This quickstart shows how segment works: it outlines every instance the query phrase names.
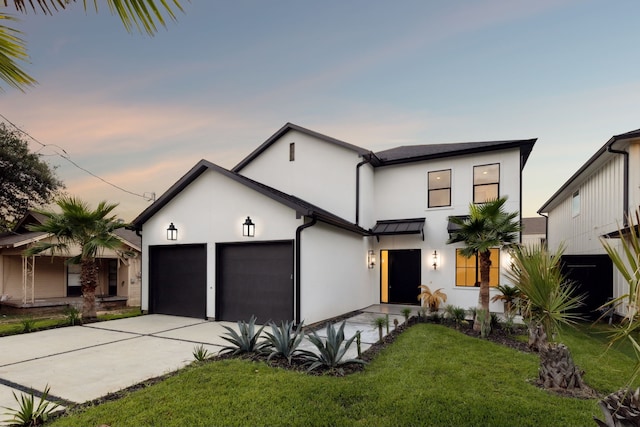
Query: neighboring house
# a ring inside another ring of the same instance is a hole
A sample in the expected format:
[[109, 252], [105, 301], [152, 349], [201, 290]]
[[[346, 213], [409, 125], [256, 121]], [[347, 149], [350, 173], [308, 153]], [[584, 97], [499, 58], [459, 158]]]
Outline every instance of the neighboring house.
[[[419, 284], [445, 289], [449, 303], [469, 308], [477, 305], [479, 276], [475, 258], [467, 259], [458, 254], [461, 244], [449, 245], [450, 216], [466, 215], [472, 202], [478, 203], [500, 196], [508, 196], [507, 211], [521, 211], [521, 173], [536, 139], [407, 146], [374, 153], [369, 150], [288, 123], [229, 171], [203, 159], [132, 222], [142, 233], [142, 309], [150, 312], [234, 321], [256, 315], [259, 322], [286, 320], [311, 323], [378, 303], [416, 304]], [[502, 254], [496, 248], [492, 268], [492, 286], [502, 280]], [[491, 307], [501, 312], [501, 303]]]
[[619, 228], [627, 228], [626, 215], [635, 212], [640, 205], [640, 129], [612, 137], [574, 174], [556, 192], [537, 212], [548, 216], [548, 245], [551, 251], [555, 251], [561, 244], [565, 246], [565, 269], [571, 279], [578, 283], [581, 291], [587, 294], [585, 312], [593, 312], [610, 297], [616, 298], [626, 293], [628, 289], [621, 276], [613, 271], [612, 264], [601, 243], [601, 238], [617, 238]]
[[[77, 302], [81, 295], [80, 284], [80, 266], [66, 263], [68, 256], [57, 255], [52, 258], [49, 251], [27, 258], [23, 254], [30, 244], [52, 238], [46, 233], [28, 231], [27, 226], [31, 224], [42, 224], [47, 218], [35, 212], [29, 212], [16, 226], [12, 232], [0, 234], [0, 305], [10, 308], [26, 309], [62, 306]], [[123, 243], [122, 251], [104, 251], [98, 259], [99, 273], [97, 293], [99, 302], [112, 303], [120, 302], [129, 306], [140, 306], [140, 294], [141, 274], [140, 265], [141, 239], [133, 230], [118, 229], [115, 233]], [[71, 257], [79, 252], [71, 249]]]
[[521, 243], [526, 246], [536, 246], [541, 247], [546, 244], [546, 217], [526, 217], [521, 219], [522, 228], [521, 239]]

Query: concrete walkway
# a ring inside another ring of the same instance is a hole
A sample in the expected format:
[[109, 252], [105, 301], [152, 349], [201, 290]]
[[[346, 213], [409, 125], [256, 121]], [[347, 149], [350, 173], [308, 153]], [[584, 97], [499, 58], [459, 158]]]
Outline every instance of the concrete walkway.
[[[161, 315], [146, 315], [137, 317], [95, 323], [87, 325], [55, 329], [0, 338], [0, 407], [17, 407], [12, 393], [35, 391], [35, 395], [39, 396], [46, 386], [50, 385], [50, 400], [63, 406], [92, 400], [152, 378], [183, 368], [194, 360], [192, 353], [195, 346], [202, 343], [213, 355], [228, 343], [221, 338], [226, 332], [223, 325], [236, 327], [236, 323], [206, 321], [198, 319]], [[375, 305], [361, 310], [361, 314], [348, 319], [345, 328], [345, 337], [349, 338], [360, 330], [363, 351], [378, 340], [378, 329], [372, 325], [374, 318], [389, 314], [391, 331], [396, 318], [400, 324], [405, 321], [401, 313], [403, 306]], [[357, 350], [354, 343], [346, 357], [356, 357]], [[302, 347], [312, 349], [311, 343], [305, 340]], [[325, 336], [325, 328], [317, 331], [318, 335]], [[410, 306], [415, 313], [418, 307]]]

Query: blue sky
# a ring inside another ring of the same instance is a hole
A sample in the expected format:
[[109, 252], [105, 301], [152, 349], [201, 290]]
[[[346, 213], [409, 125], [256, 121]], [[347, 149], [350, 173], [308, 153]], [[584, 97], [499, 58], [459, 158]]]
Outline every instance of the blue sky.
[[[31, 60], [25, 67], [40, 83], [23, 93], [7, 87], [0, 95], [0, 112], [41, 142], [63, 147], [73, 161], [110, 182], [137, 194], [154, 192], [159, 196], [202, 157], [229, 169], [288, 121], [377, 152], [397, 145], [539, 138], [524, 172], [523, 214], [530, 217], [587, 159], [613, 135], [640, 128], [640, 26], [640, 2], [634, 0], [610, 2], [585, 0], [417, 1], [236, 1], [182, 0], [185, 12], [154, 37], [128, 33], [103, 4], [99, 13], [83, 10], [81, 2], [54, 16], [29, 13], [17, 24], [28, 44]], [[119, 214], [129, 221], [150, 204], [147, 200], [110, 187], [55, 156], [47, 157], [67, 186], [68, 192], [94, 203], [103, 199], [120, 203]], [[53, 155], [55, 147], [47, 147], [40, 153]]]

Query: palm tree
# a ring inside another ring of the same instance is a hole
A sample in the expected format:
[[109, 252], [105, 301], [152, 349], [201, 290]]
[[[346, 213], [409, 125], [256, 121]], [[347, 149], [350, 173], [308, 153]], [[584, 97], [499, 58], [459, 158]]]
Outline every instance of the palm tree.
[[[481, 309], [489, 313], [489, 285], [491, 261], [491, 248], [510, 246], [518, 242], [521, 228], [518, 218], [518, 212], [508, 213], [504, 211], [504, 205], [507, 200], [507, 196], [480, 204], [470, 204], [469, 217], [449, 217], [450, 221], [459, 226], [458, 230], [452, 232], [450, 238], [446, 243], [450, 244], [462, 242], [466, 245], [460, 252], [465, 257], [478, 256], [480, 267], [480, 295]], [[474, 325], [474, 330], [479, 331], [481, 326], [476, 318]]]
[[[183, 10], [178, 0], [106, 0], [107, 6], [112, 14], [117, 14], [128, 32], [132, 31], [134, 27], [139, 31], [143, 31], [152, 36], [157, 32], [159, 26], [167, 26], [161, 10], [172, 20], [176, 19], [174, 9]], [[24, 87], [36, 84], [36, 80], [21, 69], [15, 61], [28, 61], [26, 44], [21, 37], [22, 32], [4, 25], [0, 25], [0, 78], [10, 85], [22, 91]], [[15, 8], [18, 12], [26, 14], [30, 8], [35, 12], [40, 9], [47, 16], [65, 9], [70, 1], [76, 2], [78, 0], [13, 0]], [[14, 22], [19, 21], [13, 16], [2, 11], [0, 15], [0, 22]], [[87, 0], [82, 0], [85, 10], [87, 9]], [[93, 4], [98, 12], [98, 5], [97, 1]], [[7, 7], [9, 0], [4, 0], [4, 6]]]
[[59, 254], [68, 255], [71, 250], [79, 249], [79, 254], [70, 258], [67, 263], [77, 264], [81, 265], [80, 281], [83, 299], [83, 307], [82, 312], [83, 320], [92, 320], [96, 318], [95, 293], [98, 282], [98, 266], [95, 258], [105, 249], [118, 250], [122, 245], [121, 240], [112, 232], [116, 229], [126, 227], [125, 223], [117, 220], [116, 216], [108, 216], [119, 204], [109, 204], [105, 201], [100, 202], [93, 211], [84, 201], [71, 197], [63, 197], [56, 202], [62, 213], [51, 212], [44, 210], [36, 211], [47, 218], [44, 223], [27, 227], [32, 231], [51, 233], [51, 239], [47, 242], [39, 242], [25, 251], [25, 256], [31, 256], [50, 250], [52, 257]]
[[540, 355], [539, 384], [550, 389], [564, 389], [582, 393], [586, 396], [591, 396], [592, 392], [582, 379], [584, 372], [575, 365], [568, 347], [555, 341], [561, 325], [571, 325], [581, 318], [575, 311], [582, 305], [584, 295], [576, 295], [576, 286], [565, 278], [561, 271], [562, 246], [552, 255], [540, 245], [531, 247], [521, 247], [513, 252], [513, 263], [511, 269], [506, 274], [524, 297], [523, 315], [529, 329], [529, 346], [533, 349], [538, 350]]

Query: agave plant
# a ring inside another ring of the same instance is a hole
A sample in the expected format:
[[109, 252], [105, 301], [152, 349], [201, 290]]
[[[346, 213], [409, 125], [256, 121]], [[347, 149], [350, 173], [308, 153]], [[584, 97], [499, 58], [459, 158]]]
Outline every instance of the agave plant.
[[450, 321], [454, 322], [456, 329], [458, 329], [462, 325], [466, 323], [465, 316], [466, 318], [466, 310], [461, 307], [448, 304], [445, 308], [445, 313], [447, 317]]
[[52, 412], [58, 408], [56, 404], [46, 401], [51, 387], [47, 385], [44, 390], [39, 402], [36, 406], [34, 394], [32, 391], [29, 395], [22, 393], [19, 398], [14, 391], [13, 393], [14, 399], [18, 402], [19, 408], [15, 409], [4, 407], [7, 411], [4, 415], [12, 417], [3, 421], [3, 423], [19, 426], [38, 426], [44, 424]]
[[438, 311], [440, 304], [446, 302], [448, 296], [441, 290], [444, 288], [440, 288], [433, 292], [431, 290], [427, 285], [420, 285], [419, 288], [421, 291], [417, 298], [421, 303], [423, 307], [426, 306], [432, 311]]
[[194, 347], [192, 354], [195, 360], [199, 362], [203, 362], [211, 356], [209, 352], [204, 346], [203, 344], [199, 344], [199, 345]]
[[258, 340], [265, 326], [262, 326], [256, 330], [256, 317], [252, 315], [248, 323], [243, 321], [237, 321], [239, 333], [233, 328], [222, 325], [227, 331], [226, 336], [221, 337], [231, 344], [222, 348], [218, 354], [230, 354], [234, 355], [246, 353], [252, 353], [260, 351], [264, 343], [259, 343]]
[[325, 341], [314, 331], [306, 336], [319, 352], [317, 353], [307, 350], [301, 350], [300, 352], [304, 359], [309, 372], [319, 367], [325, 367], [331, 369], [335, 369], [344, 364], [353, 363], [365, 364], [364, 360], [356, 359], [349, 359], [343, 360], [345, 354], [357, 335], [356, 335], [345, 341], [344, 330], [346, 322], [344, 320], [336, 331], [334, 324], [328, 324], [326, 330], [327, 337]]
[[273, 321], [270, 325], [272, 332], [265, 332], [266, 340], [261, 350], [269, 353], [267, 361], [274, 357], [284, 357], [291, 364], [293, 356], [299, 352], [298, 348], [304, 337], [302, 332], [303, 322], [299, 323], [295, 330], [293, 322], [283, 321], [279, 327]]

